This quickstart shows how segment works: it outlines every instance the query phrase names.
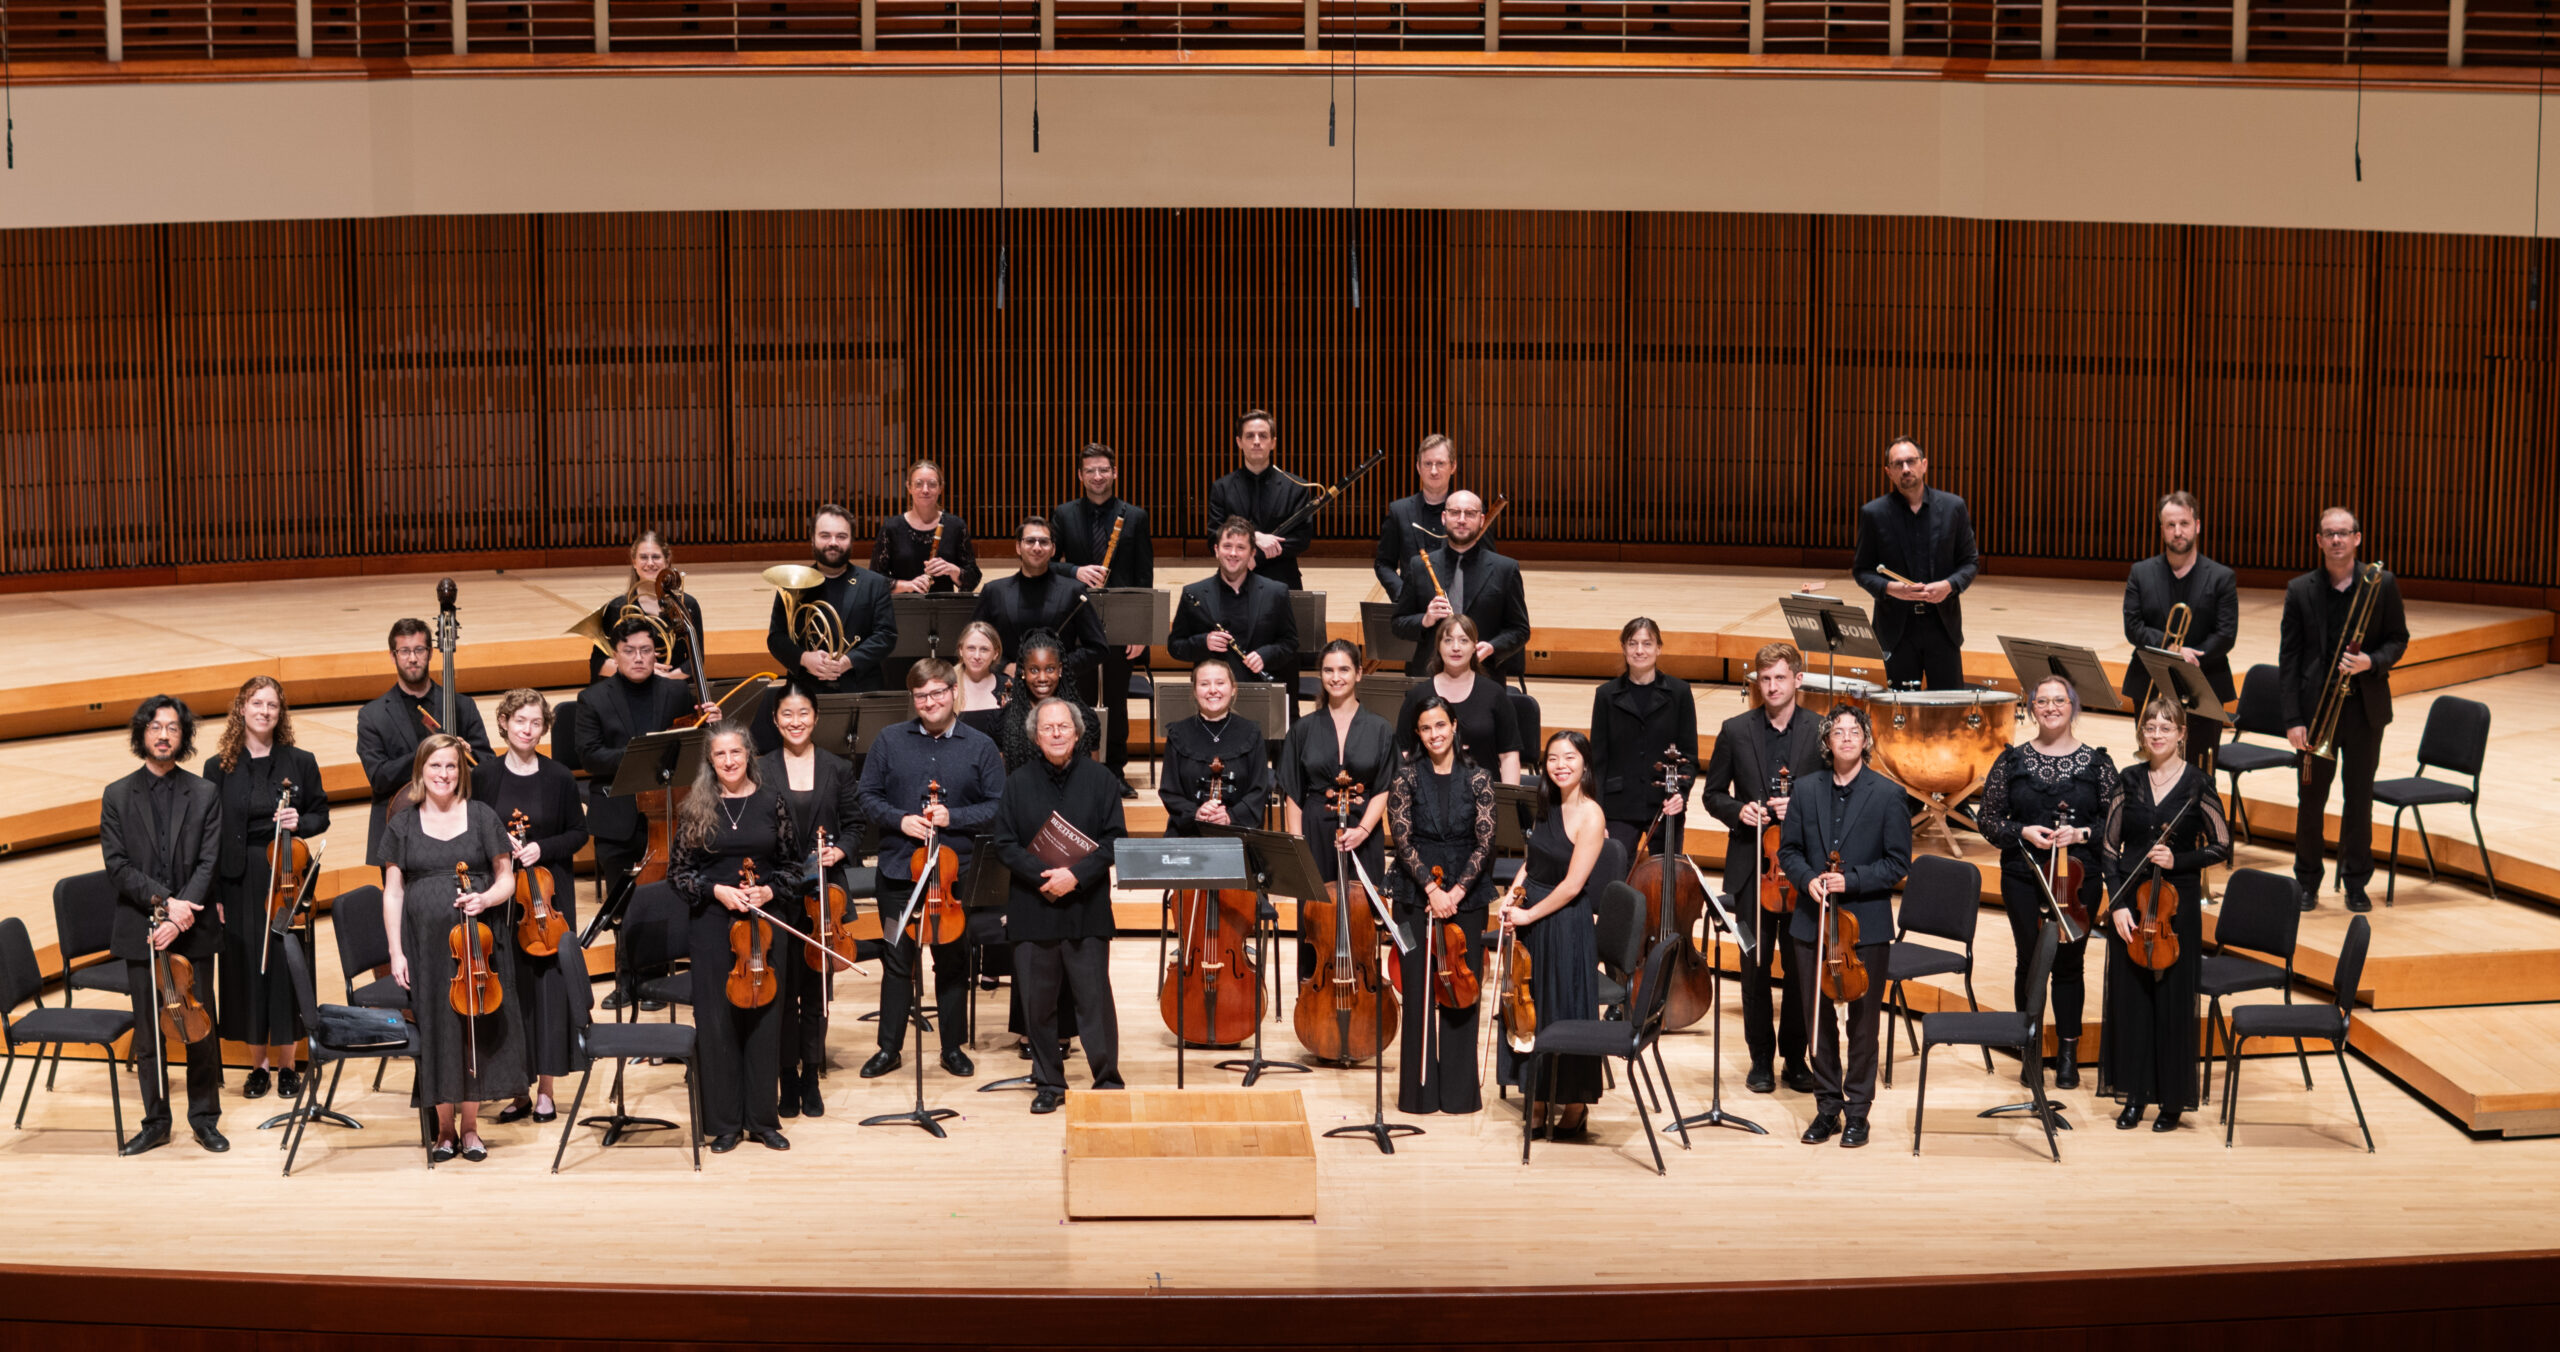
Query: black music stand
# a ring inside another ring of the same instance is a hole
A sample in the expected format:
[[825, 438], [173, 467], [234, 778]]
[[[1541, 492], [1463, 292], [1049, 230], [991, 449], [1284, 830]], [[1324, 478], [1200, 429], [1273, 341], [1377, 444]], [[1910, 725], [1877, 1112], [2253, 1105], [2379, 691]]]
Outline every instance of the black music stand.
[[[1283, 831], [1200, 823], [1202, 838], [1232, 837], [1245, 842], [1247, 865], [1257, 897], [1256, 942], [1263, 970], [1270, 973], [1275, 987], [1271, 1009], [1275, 1014], [1281, 1004], [1281, 979], [1277, 963], [1277, 911], [1271, 900], [1275, 894], [1293, 899], [1302, 909], [1308, 901], [1324, 897], [1326, 888], [1305, 838]], [[1246, 1057], [1217, 1062], [1215, 1069], [1244, 1071], [1242, 1087], [1251, 1087], [1263, 1072], [1311, 1073], [1311, 1068], [1295, 1061], [1275, 1061], [1262, 1056], [1264, 1018], [1257, 1018], [1252, 1048]]]
[[[1317, 674], [1321, 650], [1330, 639], [1325, 592], [1293, 589], [1287, 593], [1297, 637], [1297, 684], [1291, 691], [1293, 697], [1305, 697], [1304, 685]], [[1317, 688], [1317, 697], [1321, 697], [1320, 683]]]
[[[1152, 659], [1154, 649], [1166, 643], [1172, 610], [1172, 594], [1161, 588], [1126, 587], [1092, 590], [1087, 593], [1107, 647], [1143, 646], [1134, 669], [1148, 675], [1150, 715], [1158, 736], [1151, 740], [1147, 756], [1152, 773], [1159, 760], [1154, 743], [1159, 740], [1164, 721], [1158, 715]], [[1113, 702], [1127, 721], [1130, 701], [1125, 691]], [[1099, 691], [1091, 691], [1092, 702], [1099, 708]]]
[[[1388, 721], [1392, 728], [1399, 718], [1407, 692], [1422, 679], [1397, 672], [1379, 671], [1359, 678], [1355, 687], [1355, 698], [1360, 707]], [[1400, 728], [1393, 728], [1400, 737], [1404, 731]]]
[[847, 719], [836, 743], [841, 754], [858, 765], [883, 731], [916, 717], [911, 699], [905, 691], [876, 691], [841, 695], [820, 695], [821, 725], [814, 740], [821, 745], [828, 745], [826, 738], [828, 711], [833, 701], [846, 701]]
[[2108, 678], [2095, 650], [2082, 646], [2001, 635], [1997, 639], [2019, 684], [2022, 712], [2030, 712], [2025, 706], [2037, 684], [2058, 675], [2070, 684], [2083, 711], [2120, 712], [2124, 707], [2121, 697]]
[[[1720, 964], [1711, 960], [1706, 963], [1710, 979], [1709, 1003], [1712, 1011], [1711, 1102], [1707, 1110], [1676, 1120], [1673, 1127], [1685, 1135], [1689, 1127], [1724, 1127], [1766, 1136], [1766, 1130], [1752, 1121], [1721, 1109], [1721, 1079], [1722, 1013]], [[1745, 942], [1728, 906], [1726, 897], [1711, 886], [1685, 853], [1680, 862], [1695, 873], [1707, 900], [1707, 944], [1711, 953], [1719, 927], [1732, 937], [1744, 961], [1752, 961], [1753, 948]]]
[[[974, 855], [975, 863], [962, 896], [964, 910], [971, 912], [1003, 909], [1008, 902], [1012, 876], [1010, 869], [997, 858], [992, 848], [982, 848]], [[978, 1092], [1037, 1088], [1033, 1076], [1026, 1074], [998, 1080], [979, 1086]], [[971, 1031], [974, 1035], [974, 1017], [977, 992], [974, 981], [971, 986]], [[1030, 1014], [1026, 1005], [1024, 1014], [1027, 1023]], [[1019, 986], [1017, 981], [1011, 988], [1018, 993]]]
[[[1164, 889], [1165, 930], [1172, 930], [1170, 894], [1175, 889], [1217, 890], [1252, 886], [1255, 879], [1247, 867], [1244, 842], [1231, 838], [1187, 837], [1124, 838], [1115, 844], [1115, 862], [1121, 887], [1139, 888], [1153, 886]], [[1188, 1039], [1184, 1029], [1177, 1028], [1177, 1087], [1185, 1087]], [[1214, 1011], [1218, 988], [1211, 984], [1206, 993]], [[1160, 970], [1163, 962], [1164, 940], [1160, 937]]]
[[[901, 1112], [874, 1115], [860, 1120], [861, 1126], [906, 1124], [919, 1127], [937, 1139], [948, 1138], [941, 1121], [958, 1117], [957, 1109], [928, 1107], [925, 1102], [926, 1034], [932, 1030], [929, 1021], [919, 1016], [928, 1002], [926, 975], [927, 960], [940, 961], [929, 951], [938, 948], [919, 933], [916, 942], [916, 955], [910, 977], [910, 1020], [915, 1039], [915, 1088], [912, 1108]], [[883, 926], [883, 974], [897, 943], [922, 902], [922, 887], [914, 889], [893, 917], [883, 898], [878, 903]]]
[[[1404, 656], [1408, 661], [1414, 651], [1410, 641], [1400, 639], [1392, 630], [1396, 603], [1363, 601], [1360, 605], [1362, 639], [1365, 660], [1364, 665], [1382, 672], [1387, 670], [1391, 660], [1388, 655], [1402, 646], [1405, 650]], [[1394, 660], [1393, 669], [1400, 674], [1405, 664], [1405, 660]]]
[[[2149, 672], [2153, 691], [2169, 692], [2189, 719], [2203, 719], [2227, 725], [2234, 720], [2199, 665], [2192, 663], [2173, 651], [2144, 646], [2134, 649], [2134, 660]], [[2141, 710], [2131, 710], [2139, 718]]]
[[[318, 873], [318, 857], [316, 851], [311, 866], [305, 875], [303, 888], [292, 905], [272, 917], [267, 929], [281, 943], [302, 942], [295, 932], [297, 919], [301, 922], [303, 935], [308, 936], [315, 909], [311, 883]], [[258, 1129], [265, 1130], [307, 1119], [353, 1129], [363, 1129], [363, 1124], [350, 1116], [336, 1111], [314, 1094], [310, 1108], [297, 1107], [263, 1121]], [[287, 973], [279, 967], [275, 975], [286, 978]]]
[[[614, 777], [600, 791], [607, 797], [625, 798], [690, 784], [702, 763], [707, 734], [704, 728], [694, 727], [640, 734], [629, 741]], [[599, 880], [612, 888], [580, 937], [581, 948], [591, 945], [599, 934], [615, 929], [635, 890], [636, 873], [619, 880]], [[673, 841], [674, 793], [670, 792], [666, 801], [668, 840]]]
[[890, 656], [905, 658], [940, 657], [940, 647], [947, 643], [955, 649], [961, 632], [974, 616], [980, 599], [973, 593], [901, 593], [891, 596], [897, 629], [897, 639]]
[[[1387, 1041], [1385, 1002], [1382, 998], [1374, 1003], [1378, 1050], [1373, 1056], [1373, 1117], [1370, 1122], [1331, 1128], [1322, 1134], [1328, 1139], [1358, 1136], [1371, 1139], [1383, 1153], [1393, 1155], [1396, 1137], [1425, 1134], [1425, 1129], [1415, 1124], [1390, 1122], [1384, 1117], [1383, 1071]], [[1373, 910], [1382, 944], [1401, 954], [1409, 954], [1414, 946], [1395, 923], [1390, 909], [1383, 896], [1370, 883], [1353, 854], [1354, 876]], [[1376, 955], [1382, 978], [1386, 970], [1385, 951]], [[1426, 1018], [1436, 1017], [1436, 1010], [1425, 1013]]]
[[1799, 592], [1782, 595], [1778, 603], [1797, 647], [1806, 654], [1820, 653], [1826, 657], [1826, 678], [1837, 684], [1836, 663], [1841, 655], [1876, 665], [1880, 684], [1886, 655], [1874, 632], [1868, 613], [1844, 599], [1820, 594]]

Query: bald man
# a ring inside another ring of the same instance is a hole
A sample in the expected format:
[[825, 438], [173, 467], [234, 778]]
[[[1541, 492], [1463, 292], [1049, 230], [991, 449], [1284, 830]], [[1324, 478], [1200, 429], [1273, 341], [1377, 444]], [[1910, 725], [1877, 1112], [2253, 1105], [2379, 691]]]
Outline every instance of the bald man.
[[1442, 512], [1446, 544], [1406, 560], [1392, 628], [1397, 636], [1416, 644], [1406, 668], [1410, 675], [1428, 674], [1437, 663], [1426, 636], [1447, 616], [1460, 613], [1474, 621], [1479, 637], [1477, 660], [1481, 667], [1507, 678], [1520, 675], [1525, 669], [1524, 652], [1532, 633], [1523, 580], [1517, 564], [1484, 544], [1485, 509], [1480, 496], [1462, 489], [1449, 495]]

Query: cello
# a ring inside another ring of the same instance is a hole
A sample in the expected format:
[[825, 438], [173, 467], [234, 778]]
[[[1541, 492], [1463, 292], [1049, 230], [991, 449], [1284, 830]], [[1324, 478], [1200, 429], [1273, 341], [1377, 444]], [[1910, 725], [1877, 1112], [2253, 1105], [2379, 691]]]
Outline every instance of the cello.
[[[1322, 897], [1309, 900], [1301, 911], [1298, 931], [1314, 952], [1308, 975], [1300, 982], [1294, 1016], [1296, 1035], [1315, 1059], [1347, 1066], [1374, 1055], [1393, 1042], [1398, 1030], [1400, 1003], [1377, 965], [1379, 934], [1375, 915], [1364, 903], [1351, 861], [1352, 851], [1342, 845], [1340, 829], [1335, 834], [1337, 873]], [[1343, 770], [1325, 796], [1338, 825], [1358, 819], [1364, 805], [1364, 792]]]
[[[1677, 935], [1681, 941], [1670, 965], [1663, 1026], [1669, 1030], [1694, 1024], [1710, 1011], [1711, 975], [1694, 938], [1707, 903], [1704, 885], [1684, 852], [1685, 816], [1666, 812], [1662, 814], [1663, 852], [1638, 861], [1627, 880], [1645, 900], [1644, 950], [1649, 952], [1665, 933]], [[1665, 798], [1679, 796], [1686, 805], [1689, 758], [1673, 745], [1655, 768]]]
[[[280, 919], [292, 913], [311, 877], [312, 853], [308, 842], [279, 826], [268, 848], [269, 882], [265, 908], [265, 929], [271, 935], [281, 932]], [[295, 806], [293, 782], [287, 777], [279, 780], [277, 814]], [[259, 969], [262, 976], [268, 971], [270, 944], [261, 943]]]
[[[1242, 889], [1188, 890], [1172, 893], [1178, 952], [1159, 986], [1160, 1014], [1179, 1042], [1194, 1046], [1234, 1046], [1247, 1040], [1262, 1018], [1264, 997], [1250, 944], [1258, 901], [1256, 892]], [[1228, 773], [1221, 758], [1211, 759], [1203, 805], [1223, 805]], [[1221, 1000], [1221, 992], [1230, 982], [1239, 983], [1250, 999]]]
[[[448, 933], [447, 943], [455, 969], [447, 990], [450, 1007], [465, 1018], [468, 1067], [471, 1074], [477, 1076], [477, 1018], [497, 1012], [503, 1002], [503, 988], [491, 964], [495, 939], [491, 926], [475, 917], [464, 915]], [[454, 866], [456, 895], [473, 890], [468, 863], [457, 860]]]
[[[739, 1009], [762, 1008], [771, 1004], [779, 993], [779, 975], [769, 963], [774, 927], [758, 913], [737, 918], [730, 924], [728, 936], [734, 963], [726, 979], [725, 992], [730, 1005]], [[752, 858], [740, 859], [736, 888], [742, 892], [757, 888], [760, 884]]]
[[[555, 956], [569, 929], [568, 921], [554, 905], [555, 885], [551, 870], [539, 864], [515, 870], [514, 899], [519, 909], [517, 943], [521, 952], [538, 957]], [[511, 812], [507, 829], [511, 845], [520, 848], [530, 829], [530, 821], [521, 810]]]

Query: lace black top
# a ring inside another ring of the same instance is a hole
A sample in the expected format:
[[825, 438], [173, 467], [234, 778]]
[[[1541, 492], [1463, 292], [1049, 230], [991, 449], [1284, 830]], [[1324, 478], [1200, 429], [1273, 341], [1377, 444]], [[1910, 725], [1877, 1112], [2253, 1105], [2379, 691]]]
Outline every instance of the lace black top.
[[1977, 823], [1982, 837], [2002, 851], [2004, 867], [2027, 868], [2030, 851], [2021, 833], [2025, 826], [2052, 827], [2063, 808], [2068, 810], [2071, 824], [2092, 831], [2093, 840], [2072, 847], [2072, 854], [2093, 871], [2098, 859], [2094, 835], [2119, 791], [2118, 774], [2106, 749], [2085, 744], [2061, 756], [2047, 754], [2029, 743], [2017, 743], [2002, 752], [1985, 783]]
[[1467, 906], [1485, 904], [1472, 894], [1487, 883], [1495, 835], [1494, 799], [1491, 776], [1481, 767], [1461, 758], [1450, 773], [1436, 773], [1425, 759], [1408, 764], [1397, 775], [1390, 790], [1388, 815], [1392, 829], [1396, 861], [1416, 886], [1428, 880], [1431, 866], [1438, 865], [1445, 871], [1443, 885], [1467, 895]]

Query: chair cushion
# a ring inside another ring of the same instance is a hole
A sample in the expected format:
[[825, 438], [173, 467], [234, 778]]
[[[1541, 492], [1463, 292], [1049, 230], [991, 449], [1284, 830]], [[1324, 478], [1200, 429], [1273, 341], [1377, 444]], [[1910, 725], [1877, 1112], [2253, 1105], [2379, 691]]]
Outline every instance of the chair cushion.
[[2284, 969], [2255, 959], [2225, 953], [2208, 955], [2201, 964], [2198, 991], [2208, 998], [2253, 990], [2282, 988], [2286, 982]]
[[2014, 1046], [2023, 1044], [2035, 1034], [2025, 1014], [2009, 1011], [1948, 1011], [1925, 1014], [1921, 1027], [1923, 1044], [1950, 1044], [1996, 1046]]
[[840, 869], [834, 875], [847, 890], [849, 897], [859, 899], [875, 898], [878, 894], [879, 880], [876, 866], [864, 865]]
[[1532, 1054], [1597, 1055], [1629, 1056], [1633, 1050], [1634, 1030], [1631, 1024], [1615, 1020], [1573, 1019], [1544, 1024], [1538, 1030]]
[[653, 999], [672, 1004], [690, 1006], [692, 1002], [692, 978], [688, 973], [651, 978], [639, 984], [639, 993], [643, 999]]
[[42, 1007], [11, 1021], [12, 1040], [20, 1045], [32, 1043], [110, 1044], [132, 1031], [134, 1020], [131, 1009]]
[[2448, 781], [2415, 777], [2379, 782], [2374, 786], [2373, 797], [2376, 802], [2389, 806], [2400, 807], [2446, 804], [2468, 804], [2474, 796], [2468, 787]]
[[597, 1023], [589, 1027], [585, 1036], [585, 1046], [589, 1057], [597, 1059], [632, 1058], [684, 1059], [693, 1055], [697, 1030], [690, 1024], [664, 1022]]
[[2344, 1022], [2336, 1006], [2327, 1004], [2270, 1005], [2242, 1005], [2230, 1011], [2229, 1023], [2233, 1040], [2251, 1037], [2313, 1038], [2335, 1041], [2345, 1035]]
[[1624, 1003], [1631, 994], [1630, 988], [1626, 983], [1613, 978], [1604, 972], [1597, 976], [1598, 1005], [1605, 1009]]
[[394, 979], [385, 977], [366, 984], [351, 993], [350, 1002], [353, 1006], [373, 1010], [406, 1010], [410, 1004], [409, 993]]
[[2296, 765], [2299, 755], [2288, 748], [2275, 748], [2247, 742], [2225, 743], [2214, 750], [2216, 766], [2223, 771], [2244, 773], [2265, 769]]
[[1889, 949], [1887, 968], [1887, 981], [1904, 981], [1932, 975], [1958, 973], [1966, 970], [1969, 962], [1963, 953], [1918, 943], [1897, 941]]
[[344, 1005], [321, 1005], [318, 1010], [320, 1025], [316, 1036], [326, 1050], [342, 1052], [383, 1052], [387, 1054], [414, 1054], [414, 1032], [406, 1019], [393, 1011]]
[[70, 974], [66, 985], [73, 990], [93, 990], [130, 996], [129, 968], [122, 960], [101, 963], [77, 969]]

